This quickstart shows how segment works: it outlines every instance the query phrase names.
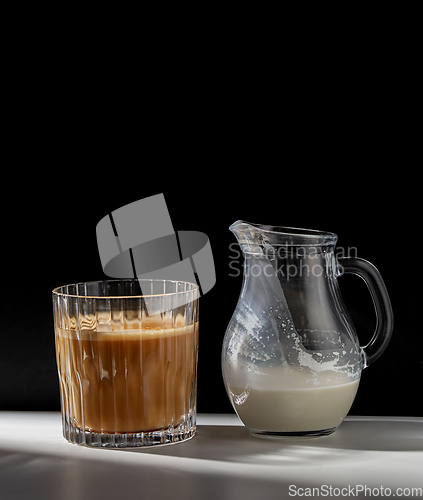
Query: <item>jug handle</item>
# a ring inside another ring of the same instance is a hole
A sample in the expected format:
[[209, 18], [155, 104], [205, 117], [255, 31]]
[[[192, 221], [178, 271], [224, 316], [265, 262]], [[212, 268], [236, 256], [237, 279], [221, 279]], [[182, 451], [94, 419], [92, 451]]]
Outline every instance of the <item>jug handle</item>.
[[391, 304], [385, 284], [379, 272], [373, 264], [363, 259], [356, 257], [343, 257], [337, 259], [340, 269], [340, 275], [347, 273], [355, 274], [361, 277], [365, 282], [371, 294], [376, 314], [376, 328], [372, 338], [368, 344], [361, 348], [363, 355], [363, 368], [367, 367], [378, 358], [385, 350], [391, 338], [393, 329], [393, 313]]

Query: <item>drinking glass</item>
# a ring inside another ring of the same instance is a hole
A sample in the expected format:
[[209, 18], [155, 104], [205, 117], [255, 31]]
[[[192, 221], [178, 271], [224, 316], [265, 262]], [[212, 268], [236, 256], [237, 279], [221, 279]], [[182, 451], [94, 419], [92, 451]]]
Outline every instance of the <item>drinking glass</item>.
[[70, 442], [93, 447], [136, 447], [178, 442], [191, 438], [196, 431], [196, 387], [198, 336], [198, 306], [199, 290], [197, 285], [179, 281], [126, 279], [79, 283], [58, 287], [53, 290], [54, 320], [57, 364], [60, 384], [63, 435]]

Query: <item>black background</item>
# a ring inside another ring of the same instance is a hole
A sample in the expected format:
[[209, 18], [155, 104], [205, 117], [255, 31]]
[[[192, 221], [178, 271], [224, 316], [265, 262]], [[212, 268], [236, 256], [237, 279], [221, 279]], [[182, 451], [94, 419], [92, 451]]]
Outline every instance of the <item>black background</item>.
[[[133, 163], [119, 155], [95, 166], [85, 166], [75, 157], [70, 161], [65, 159], [52, 169], [26, 172], [24, 188], [14, 190], [16, 196], [2, 201], [3, 233], [3, 285], [0, 291], [1, 322], [0, 379], [0, 410], [60, 410], [59, 389], [55, 360], [51, 291], [55, 287], [74, 282], [105, 279], [97, 250], [96, 225], [102, 217], [123, 205], [159, 193], [164, 194], [175, 230], [203, 231], [209, 237], [216, 267], [216, 283], [213, 289], [200, 299], [200, 340], [198, 382], [198, 412], [233, 412], [222, 382], [220, 362], [221, 347], [227, 325], [236, 305], [242, 282], [242, 261], [234, 262], [235, 252], [229, 247], [236, 240], [228, 228], [237, 218], [259, 223], [325, 230], [338, 233], [338, 247], [356, 247], [358, 256], [371, 261], [380, 271], [391, 298], [395, 323], [392, 341], [382, 357], [363, 371], [360, 387], [350, 414], [423, 416], [422, 402], [418, 394], [423, 376], [423, 355], [421, 349], [421, 291], [419, 287], [421, 270], [420, 201], [416, 183], [420, 182], [404, 164], [396, 164], [386, 154], [373, 165], [363, 160], [364, 149], [348, 159], [350, 149], [322, 158], [323, 150], [314, 149], [308, 160], [298, 159], [285, 160], [282, 151], [278, 157], [270, 158], [259, 147], [255, 155], [243, 154], [238, 156], [233, 148], [230, 155], [211, 153], [184, 159], [177, 150], [164, 161], [152, 160]], [[343, 276], [339, 280], [343, 297], [352, 317], [362, 345], [367, 343], [375, 329], [375, 316], [371, 299], [364, 282], [356, 276]], [[392, 169], [382, 165], [389, 159]]]
[[[51, 289], [68, 283], [105, 279], [97, 249], [96, 224], [107, 214], [124, 205], [163, 192], [175, 230], [201, 231], [208, 235], [216, 265], [216, 286], [200, 300], [200, 341], [198, 383], [198, 411], [203, 412], [232, 412], [221, 377], [220, 354], [224, 334], [241, 290], [242, 275], [233, 276], [231, 243], [236, 243], [228, 228], [237, 218], [258, 223], [326, 230], [337, 233], [340, 248], [356, 247], [358, 256], [372, 262], [380, 271], [391, 297], [395, 323], [392, 341], [381, 358], [365, 370], [351, 413], [366, 415], [423, 415], [420, 388], [423, 378], [421, 282], [422, 265], [421, 114], [421, 85], [414, 52], [418, 32], [407, 27], [407, 33], [397, 33], [398, 23], [384, 22], [379, 11], [373, 22], [366, 15], [343, 37], [344, 24], [336, 23], [340, 44], [331, 30], [302, 38], [306, 30], [277, 43], [272, 52], [266, 45], [273, 33], [258, 47], [251, 32], [244, 40], [218, 44], [214, 38], [200, 46], [187, 42], [184, 53], [169, 46], [158, 55], [150, 46], [133, 62], [118, 48], [105, 52], [102, 47], [85, 62], [75, 50], [73, 37], [69, 47], [56, 47], [48, 40], [43, 49], [25, 42], [4, 81], [8, 87], [4, 95], [2, 193], [0, 200], [1, 256], [0, 319], [0, 410], [59, 410], [59, 389], [55, 358]], [[338, 279], [362, 346], [370, 339], [376, 325], [372, 302], [364, 282], [354, 275]]]

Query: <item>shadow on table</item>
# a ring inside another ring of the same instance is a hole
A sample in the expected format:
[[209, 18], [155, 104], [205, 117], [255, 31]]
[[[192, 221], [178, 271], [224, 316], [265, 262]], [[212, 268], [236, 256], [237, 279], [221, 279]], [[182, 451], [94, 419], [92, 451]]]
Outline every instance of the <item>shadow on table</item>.
[[391, 421], [386, 421], [382, 419], [365, 421], [345, 421], [333, 435], [327, 437], [303, 439], [273, 439], [259, 438], [252, 436], [244, 426], [225, 426], [199, 425], [195, 436], [188, 442], [161, 447], [137, 448], [123, 450], [132, 453], [144, 453], [212, 460], [220, 460], [244, 463], [287, 463], [308, 465], [317, 460], [328, 460], [349, 459], [361, 451], [423, 451], [423, 427], [421, 422], [405, 421], [398, 422], [397, 426]]
[[317, 486], [316, 476], [309, 477], [305, 471], [314, 470], [314, 464], [326, 470], [326, 482], [330, 478], [334, 480], [332, 465], [356, 463], [362, 450], [408, 452], [421, 451], [423, 447], [422, 422], [400, 421], [396, 430], [394, 422], [381, 420], [347, 421], [332, 436], [303, 440], [270, 440], [253, 437], [244, 426], [227, 426], [199, 425], [196, 436], [187, 442], [168, 446], [120, 450], [94, 450], [71, 445], [41, 448], [38, 452], [0, 443], [0, 499], [5, 500], [20, 500], [28, 498], [32, 500], [85, 500], [125, 498], [154, 498], [178, 500], [203, 499], [242, 500], [262, 498], [280, 500], [288, 497], [288, 485]]

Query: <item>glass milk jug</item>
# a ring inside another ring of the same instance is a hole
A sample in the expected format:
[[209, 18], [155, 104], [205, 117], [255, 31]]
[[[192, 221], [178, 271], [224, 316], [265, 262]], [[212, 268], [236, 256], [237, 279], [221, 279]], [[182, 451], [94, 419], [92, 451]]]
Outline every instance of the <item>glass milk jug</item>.
[[[342, 423], [352, 404], [358, 388], [361, 371], [380, 356], [389, 342], [393, 327], [393, 314], [387, 290], [377, 269], [367, 261], [356, 257], [335, 258], [336, 235], [328, 232], [253, 224], [238, 220], [230, 228], [236, 237], [244, 256], [244, 275], [241, 293], [235, 310], [227, 328], [222, 348], [222, 368], [225, 387], [236, 412], [251, 434], [266, 437], [305, 437], [329, 435]], [[355, 273], [364, 279], [372, 296], [377, 316], [377, 328], [371, 340], [365, 347], [360, 347], [357, 335], [342, 300], [337, 280], [344, 273]]]

